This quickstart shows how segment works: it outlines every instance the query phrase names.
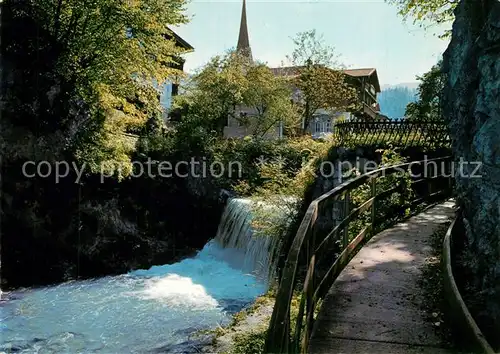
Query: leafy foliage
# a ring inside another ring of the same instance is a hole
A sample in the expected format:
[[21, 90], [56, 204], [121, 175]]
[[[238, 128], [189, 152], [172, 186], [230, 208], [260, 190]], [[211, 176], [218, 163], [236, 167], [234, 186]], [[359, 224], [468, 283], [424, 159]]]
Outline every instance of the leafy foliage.
[[192, 78], [191, 82], [185, 88], [186, 92], [175, 100], [175, 107], [184, 107], [187, 111], [186, 115], [197, 119], [202, 126], [216, 131], [220, 135], [229, 117], [231, 117], [249, 129], [250, 135], [261, 138], [281, 121], [287, 126], [297, 124], [298, 116], [290, 101], [291, 91], [283, 80], [275, 77], [269, 68], [262, 64], [249, 61], [246, 57], [234, 52], [230, 52], [223, 56], [216, 56]]
[[235, 191], [238, 195], [252, 198], [256, 201], [254, 211], [254, 223], [257, 233], [273, 236], [280, 238], [290, 223], [282, 215], [293, 215], [296, 205], [301, 201], [300, 193], [297, 189], [296, 180], [303, 170], [302, 166], [308, 162], [316, 152], [328, 145], [308, 138], [299, 139], [275, 140], [247, 139], [215, 141], [207, 154], [215, 161], [221, 161], [225, 167], [235, 163], [239, 164], [241, 175], [235, 174], [216, 180], [221, 188]]
[[430, 71], [426, 73], [422, 76], [417, 78], [421, 82], [418, 88], [419, 101], [408, 103], [405, 114], [411, 121], [442, 120], [441, 105], [441, 100], [446, 80], [446, 74], [441, 71], [442, 61], [432, 67]]
[[[277, 238], [282, 242], [288, 235], [295, 220], [299, 215], [303, 203], [303, 199], [309, 187], [314, 184], [316, 177], [316, 163], [327, 155], [330, 146], [329, 142], [316, 142], [309, 138], [295, 141], [290, 147], [300, 153], [300, 166], [287, 164], [286, 160], [271, 160], [258, 166], [258, 175], [261, 181], [260, 185], [256, 187], [252, 194], [254, 200], [262, 202], [255, 207], [253, 211], [254, 216], [253, 226], [258, 233]], [[303, 146], [308, 146], [308, 149]]]
[[320, 66], [306, 66], [300, 73], [295, 82], [301, 93], [303, 100], [299, 105], [304, 121], [304, 128], [307, 128], [316, 112], [321, 109], [331, 112], [343, 111], [355, 108], [358, 99], [356, 90], [344, 81], [344, 74], [337, 70], [332, 70], [326, 67]]
[[[406, 20], [409, 18], [413, 18], [413, 23], [420, 23], [421, 26], [430, 27], [426, 24], [431, 22], [431, 25], [449, 23], [453, 22], [454, 14], [453, 12], [458, 2], [457, 0], [385, 0], [388, 2], [397, 6], [399, 10], [399, 14]], [[451, 30], [448, 30], [439, 37], [443, 38], [447, 38], [451, 36]]]
[[[383, 230], [400, 217], [407, 215], [409, 211], [404, 206], [413, 199], [414, 193], [411, 186], [411, 179], [409, 173], [401, 171], [377, 178], [375, 187], [378, 194], [400, 185], [400, 189], [396, 191], [382, 201], [376, 201], [376, 232]], [[350, 210], [360, 206], [371, 198], [371, 187], [368, 182], [351, 191]], [[360, 215], [350, 223], [348, 232], [349, 240], [354, 239], [357, 235], [365, 226], [371, 222], [371, 209]], [[406, 161], [394, 148], [379, 150], [382, 154], [380, 168], [405, 163]], [[351, 171], [351, 176], [359, 175], [362, 171]]]
[[246, 74], [246, 77], [249, 83], [248, 88], [244, 94], [243, 104], [247, 107], [252, 107], [256, 113], [247, 118], [247, 121], [240, 119], [240, 123], [247, 124], [250, 119], [254, 136], [263, 136], [281, 121], [284, 123], [284, 128], [288, 130], [297, 125], [299, 120], [298, 113], [290, 100], [291, 92], [290, 88], [282, 78], [277, 78], [265, 65], [257, 65], [250, 67]]
[[236, 335], [235, 340], [233, 351], [230, 353], [235, 354], [259, 354], [264, 353], [264, 346], [267, 332], [264, 328], [260, 330], [256, 330], [246, 333]]
[[[17, 115], [25, 115], [24, 122], [17, 122], [29, 127], [37, 134], [72, 129], [73, 140], [68, 148], [82, 162], [88, 162], [95, 172], [101, 162], [109, 160], [130, 163], [131, 148], [128, 140], [121, 133], [142, 127], [147, 120], [160, 114], [159, 95], [155, 83], [162, 83], [179, 75], [179, 70], [174, 68], [181, 50], [174, 42], [169, 26], [187, 22], [184, 13], [185, 0], [40, 0], [35, 2], [26, 0], [7, 0], [2, 4], [7, 13], [9, 29], [21, 28], [28, 29], [20, 34], [10, 31], [5, 50], [6, 60], [13, 63], [22, 74], [22, 79], [37, 83], [36, 87], [16, 84], [24, 90], [35, 91], [31, 97], [19, 90], [13, 92], [9, 99], [16, 108]], [[42, 57], [36, 71], [29, 68], [38, 57]], [[72, 124], [78, 114], [84, 116], [77, 126]]]
[[322, 35], [318, 35], [314, 29], [309, 31], [299, 32], [293, 39], [294, 49], [291, 55], [287, 56], [287, 60], [291, 62], [294, 65], [299, 66], [303, 66], [308, 64], [313, 65], [320, 65], [328, 67], [339, 67], [339, 55], [335, 53], [335, 48], [326, 44]]
[[341, 70], [341, 66], [338, 63], [334, 48], [326, 45], [321, 36], [317, 36], [315, 30], [298, 33], [294, 40], [295, 48], [292, 54], [288, 58], [298, 70], [298, 75], [294, 78], [292, 83], [298, 90], [298, 94], [297, 101], [300, 113], [303, 119], [303, 130], [307, 129], [308, 126], [316, 112], [321, 109], [332, 112], [344, 111], [348, 109], [352, 109], [356, 107], [358, 99], [356, 90], [345, 82], [345, 77]]

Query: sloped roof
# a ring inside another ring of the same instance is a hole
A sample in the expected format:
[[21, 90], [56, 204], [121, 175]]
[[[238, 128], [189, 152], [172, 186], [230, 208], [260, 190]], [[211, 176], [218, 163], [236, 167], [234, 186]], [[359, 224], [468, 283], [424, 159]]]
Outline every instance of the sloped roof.
[[381, 92], [380, 84], [378, 78], [377, 72], [375, 68], [360, 68], [358, 69], [349, 69], [343, 70], [344, 73], [352, 77], [367, 77], [371, 78], [373, 85], [375, 86], [376, 92]]
[[[358, 69], [350, 69], [342, 70], [343, 73], [349, 76], [358, 78], [359, 77], [369, 77], [372, 81], [373, 85], [374, 85], [377, 92], [381, 91], [379, 82], [377, 72], [375, 68], [362, 68]], [[303, 66], [289, 66], [285, 67], [269, 68], [275, 76], [282, 76], [293, 77], [299, 75], [299, 71], [305, 67]]]
[[349, 69], [343, 70], [344, 73], [348, 75], [356, 77], [360, 77], [369, 76], [373, 74], [376, 70], [375, 68], [360, 68], [358, 69]]
[[172, 30], [173, 29], [168, 28], [169, 32], [167, 35], [167, 37], [172, 36], [170, 37], [174, 39], [178, 46], [182, 47], [185, 51], [186, 52], [190, 52], [194, 51], [194, 47], [192, 46], [186, 41]]

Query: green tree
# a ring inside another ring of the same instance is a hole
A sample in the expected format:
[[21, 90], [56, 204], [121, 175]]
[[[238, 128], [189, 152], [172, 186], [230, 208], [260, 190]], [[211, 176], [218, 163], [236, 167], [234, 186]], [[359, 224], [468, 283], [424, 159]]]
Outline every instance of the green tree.
[[254, 113], [250, 118], [248, 123], [252, 126], [253, 135], [259, 137], [263, 136], [272, 129], [277, 127], [282, 122], [284, 130], [291, 131], [291, 128], [297, 125], [300, 119], [297, 111], [291, 101], [291, 90], [284, 79], [276, 77], [267, 66], [260, 64], [250, 66], [246, 74], [246, 78], [248, 81], [248, 87], [243, 96], [243, 105], [251, 108]]
[[[197, 119], [200, 125], [221, 134], [229, 117], [238, 121], [243, 125], [248, 127], [252, 135], [256, 137], [262, 137], [281, 122], [286, 126], [296, 124], [298, 117], [290, 98], [291, 91], [284, 80], [275, 77], [269, 68], [263, 64], [250, 61], [245, 57], [233, 52], [231, 52], [223, 56], [216, 56], [194, 76], [186, 87], [186, 93], [175, 98], [175, 107], [188, 106], [187, 119]], [[248, 115], [240, 115], [238, 111], [246, 111]]]
[[442, 61], [432, 67], [430, 71], [417, 78], [420, 82], [418, 89], [418, 101], [407, 104], [405, 115], [408, 119], [415, 121], [436, 120], [442, 120], [441, 101], [446, 79], [446, 75], [441, 71]]
[[[412, 18], [414, 24], [418, 23], [422, 26], [427, 28], [436, 25], [451, 23], [454, 19], [454, 10], [459, 1], [457, 0], [385, 0], [389, 3], [397, 6], [400, 15], [406, 20]], [[439, 37], [444, 38], [448, 38], [451, 34], [451, 30], [447, 30]]]
[[298, 33], [293, 40], [295, 48], [291, 55], [288, 58], [296, 69], [297, 74], [294, 78], [292, 83], [298, 90], [298, 104], [303, 123], [303, 132], [305, 132], [311, 121], [314, 115], [320, 108], [332, 112], [356, 108], [358, 97], [356, 90], [350, 86], [345, 81], [345, 76], [342, 71], [342, 67], [338, 62], [338, 55], [335, 54], [334, 48], [325, 44], [322, 36], [318, 36], [315, 30], [310, 31]]
[[184, 92], [174, 99], [174, 109], [181, 108], [185, 113], [183, 118], [184, 122], [195, 118], [199, 120], [198, 124], [210, 130], [213, 130], [221, 134], [223, 129], [227, 122], [228, 116], [233, 115], [236, 106], [242, 103], [243, 99], [243, 93], [246, 89], [247, 81], [245, 77], [245, 68], [249, 66], [243, 58], [235, 53], [227, 53], [229, 54], [215, 56], [182, 86]]
[[300, 66], [305, 66], [306, 64], [313, 65], [319, 65], [333, 68], [341, 66], [339, 63], [339, 55], [335, 53], [335, 48], [326, 44], [322, 35], [318, 35], [315, 29], [307, 31], [299, 32], [292, 40], [294, 45], [294, 49], [291, 55], [287, 56], [287, 60], [291, 62], [293, 65]]

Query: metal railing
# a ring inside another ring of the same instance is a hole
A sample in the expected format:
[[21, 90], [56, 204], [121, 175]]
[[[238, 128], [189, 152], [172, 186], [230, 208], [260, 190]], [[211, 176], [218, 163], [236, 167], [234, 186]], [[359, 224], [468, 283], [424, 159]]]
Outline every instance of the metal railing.
[[[401, 193], [405, 186], [403, 177], [397, 182], [390, 180], [390, 187], [384, 190], [378, 190], [377, 181], [387, 176], [407, 176], [408, 186], [415, 192], [413, 197], [401, 206], [402, 210], [422, 203], [430, 198], [446, 194], [451, 191], [452, 183], [451, 173], [452, 169], [450, 156], [431, 160], [413, 162], [382, 168], [359, 176], [340, 185], [311, 202], [304, 216], [291, 246], [285, 263], [267, 336], [265, 347], [265, 353], [306, 353], [312, 333], [315, 311], [320, 300], [322, 300], [362, 241], [375, 232], [378, 221], [377, 208], [387, 205], [380, 203], [396, 193]], [[317, 240], [318, 222], [318, 214], [324, 215], [324, 205], [330, 208], [331, 201], [340, 201], [343, 205], [343, 217], [321, 240]], [[301, 292], [301, 298], [293, 334], [291, 329], [290, 314], [292, 297], [297, 284], [300, 259], [305, 255], [307, 262], [307, 271]], [[355, 208], [351, 208], [350, 193], [364, 185], [369, 198], [359, 203]], [[339, 257], [323, 257], [330, 254], [333, 243], [341, 244]], [[359, 229], [361, 220], [361, 230], [353, 237], [349, 238], [349, 228], [355, 226]], [[423, 176], [415, 174], [415, 168], [424, 171]], [[358, 225], [353, 225], [353, 221], [358, 221]], [[366, 217], [359, 219], [362, 214]]]
[[424, 146], [432, 148], [450, 147], [450, 139], [447, 126], [443, 121], [429, 121], [415, 122], [404, 119], [396, 119], [391, 121], [383, 120], [356, 120], [337, 123], [334, 128], [335, 134], [342, 145], [368, 145], [390, 143], [395, 146], [405, 147], [408, 146]]

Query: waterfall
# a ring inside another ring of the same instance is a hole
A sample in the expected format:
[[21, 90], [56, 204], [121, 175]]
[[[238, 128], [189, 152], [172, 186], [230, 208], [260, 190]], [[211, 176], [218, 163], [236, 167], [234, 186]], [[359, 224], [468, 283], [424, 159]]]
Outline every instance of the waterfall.
[[7, 294], [7, 300], [0, 303], [0, 352], [32, 353], [41, 351], [48, 352], [93, 352], [97, 351], [111, 353], [140, 352], [189, 352], [193, 350], [191, 334], [231, 323], [231, 315], [245, 307], [266, 291], [274, 272], [273, 257], [278, 247], [277, 237], [259, 235], [252, 229], [252, 219], [256, 217], [255, 210], [263, 207], [268, 222], [272, 225], [279, 218], [288, 218], [288, 214], [283, 212], [268, 200], [264, 203], [241, 199], [230, 199], [222, 216], [216, 236], [211, 240], [194, 256], [173, 264], [157, 265], [147, 269], [138, 269], [122, 275], [69, 282], [41, 288], [23, 289]]
[[216, 256], [222, 259], [231, 265], [251, 274], [266, 282], [270, 281], [274, 274], [274, 255], [277, 249], [278, 241], [276, 237], [261, 235], [256, 235], [252, 227], [252, 210], [256, 203], [248, 199], [233, 198], [235, 199], [230, 199], [221, 218], [215, 240], [224, 250]]

